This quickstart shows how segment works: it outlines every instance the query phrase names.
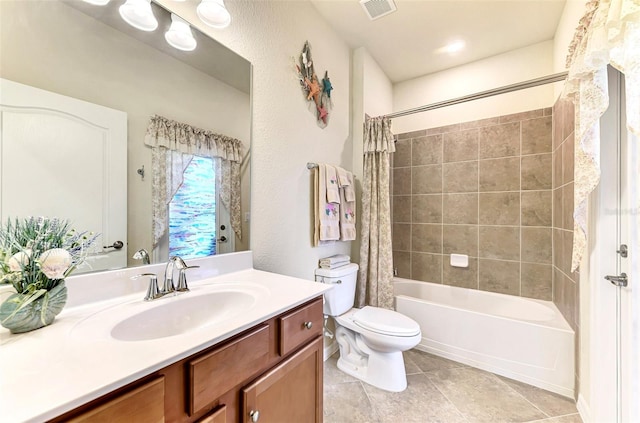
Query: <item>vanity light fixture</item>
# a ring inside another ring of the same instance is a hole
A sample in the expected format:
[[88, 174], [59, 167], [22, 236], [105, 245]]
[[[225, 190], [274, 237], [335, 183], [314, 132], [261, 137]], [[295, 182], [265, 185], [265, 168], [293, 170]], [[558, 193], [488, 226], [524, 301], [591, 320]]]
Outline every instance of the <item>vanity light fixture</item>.
[[178, 16], [172, 13], [171, 16], [172, 23], [169, 29], [165, 34], [166, 41], [174, 48], [185, 51], [193, 51], [196, 47], [197, 43], [191, 31], [189, 24], [184, 20]]
[[158, 22], [153, 14], [151, 7], [150, 0], [128, 0], [118, 9], [121, 16], [127, 23], [136, 28], [145, 31], [154, 31], [158, 26]]
[[227, 27], [231, 21], [231, 17], [224, 4], [224, 0], [202, 0], [200, 4], [197, 7], [196, 11], [199, 18], [206, 24], [211, 27], [221, 29]]
[[457, 40], [449, 44], [444, 47], [444, 51], [451, 54], [456, 53], [464, 49], [465, 45], [465, 42], [461, 40]]
[[82, 0], [85, 2], [94, 5], [99, 6], [103, 6], [109, 3], [110, 0]]

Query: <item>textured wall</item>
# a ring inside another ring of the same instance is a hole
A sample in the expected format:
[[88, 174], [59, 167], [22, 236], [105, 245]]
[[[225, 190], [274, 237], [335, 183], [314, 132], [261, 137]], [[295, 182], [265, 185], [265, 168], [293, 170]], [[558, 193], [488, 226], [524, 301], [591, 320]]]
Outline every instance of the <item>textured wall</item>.
[[[551, 107], [520, 113], [412, 132], [398, 135], [397, 150], [393, 159], [393, 238], [394, 264], [400, 277], [547, 300], [552, 300], [552, 165], [552, 124]], [[456, 268], [449, 265], [451, 253], [469, 255], [469, 268]]]
[[[160, 2], [251, 62], [253, 66], [252, 111], [252, 194], [251, 248], [254, 253], [255, 268], [313, 280], [319, 258], [338, 253], [350, 253], [351, 242], [339, 242], [334, 245], [316, 248], [312, 247], [311, 190], [311, 174], [305, 166], [308, 161], [334, 163], [351, 170], [352, 158], [352, 143], [350, 137], [350, 50], [308, 2], [286, 1], [230, 1], [226, 3], [232, 17], [231, 26], [223, 30], [214, 30], [203, 25], [195, 15], [195, 4], [164, 0]], [[298, 57], [306, 39], [310, 42], [316, 72], [319, 76], [328, 70], [334, 89], [332, 93], [333, 106], [329, 124], [324, 130], [317, 126], [314, 113], [309, 111], [293, 69], [293, 60]]]

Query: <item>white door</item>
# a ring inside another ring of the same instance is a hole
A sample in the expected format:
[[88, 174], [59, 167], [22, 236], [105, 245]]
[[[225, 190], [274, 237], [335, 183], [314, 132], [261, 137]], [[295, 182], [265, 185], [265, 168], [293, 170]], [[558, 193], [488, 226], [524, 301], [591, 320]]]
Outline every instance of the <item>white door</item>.
[[600, 122], [601, 142], [601, 182], [595, 194], [592, 220], [595, 224], [597, 242], [592, 254], [590, 273], [592, 311], [591, 324], [593, 334], [591, 346], [593, 389], [591, 393], [593, 420], [599, 422], [626, 422], [633, 421], [630, 414], [635, 401], [631, 393], [633, 383], [632, 368], [636, 360], [632, 356], [633, 322], [631, 295], [634, 281], [631, 272], [631, 255], [638, 253], [633, 251], [631, 235], [631, 217], [633, 209], [631, 201], [631, 188], [635, 186], [637, 175], [632, 175], [630, 164], [632, 159], [631, 148], [632, 138], [626, 128], [624, 98], [624, 75], [610, 67], [609, 72], [609, 107]]
[[[4, 222], [9, 218], [31, 216], [45, 216], [69, 219], [75, 229], [90, 231], [101, 235], [90, 252], [85, 265], [76, 271], [93, 271], [125, 267], [127, 262], [127, 190], [126, 186], [127, 128], [127, 117], [126, 113], [0, 78], [0, 219]], [[121, 248], [109, 248], [119, 241], [123, 244]]]

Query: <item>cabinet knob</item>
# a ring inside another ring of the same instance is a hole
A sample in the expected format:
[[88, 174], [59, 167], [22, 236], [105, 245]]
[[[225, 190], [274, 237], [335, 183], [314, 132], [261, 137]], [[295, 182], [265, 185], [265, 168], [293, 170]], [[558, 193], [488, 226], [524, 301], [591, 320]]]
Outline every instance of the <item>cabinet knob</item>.
[[312, 322], [310, 321], [308, 321], [304, 323], [304, 327], [307, 329], [311, 329], [312, 327]]
[[251, 410], [249, 413], [249, 415], [251, 419], [252, 422], [258, 422], [260, 415], [259, 411], [257, 410]]

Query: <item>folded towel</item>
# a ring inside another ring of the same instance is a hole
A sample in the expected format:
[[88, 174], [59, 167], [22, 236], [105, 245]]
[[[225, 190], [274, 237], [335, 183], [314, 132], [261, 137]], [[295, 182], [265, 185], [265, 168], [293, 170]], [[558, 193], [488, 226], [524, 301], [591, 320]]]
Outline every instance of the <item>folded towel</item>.
[[344, 188], [345, 192], [345, 199], [348, 201], [355, 201], [355, 191], [353, 181], [353, 174], [350, 172], [340, 167], [336, 167], [338, 182], [340, 188]]
[[337, 176], [336, 167], [329, 165], [325, 165], [326, 171], [326, 199], [327, 203], [333, 203], [340, 204], [339, 186]]
[[330, 203], [326, 201], [326, 166], [320, 163], [314, 171], [314, 246], [324, 245], [337, 240], [340, 238], [340, 231], [339, 224], [340, 220], [339, 213], [339, 204]]
[[335, 254], [337, 255], [330, 256], [319, 260], [320, 265], [326, 264], [327, 265], [341, 263], [349, 263], [350, 261], [350, 256], [343, 254]]
[[341, 263], [337, 263], [328, 265], [320, 265], [321, 268], [326, 269], [334, 269], [346, 266], [350, 264], [350, 262], [339, 262]]
[[339, 189], [339, 191], [342, 201], [340, 211], [340, 228], [341, 234], [340, 241], [350, 241], [356, 239], [356, 201], [348, 201], [346, 198], [346, 187]]

